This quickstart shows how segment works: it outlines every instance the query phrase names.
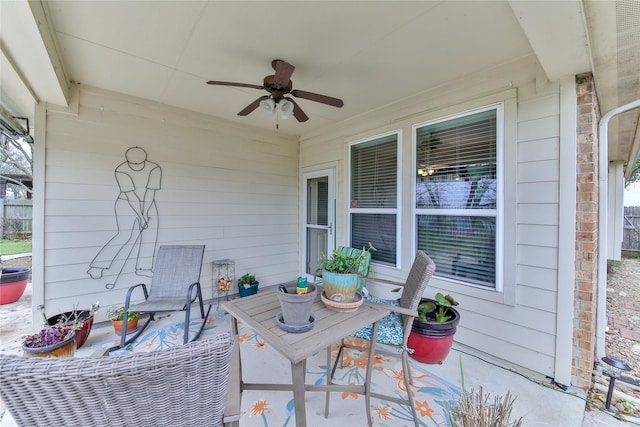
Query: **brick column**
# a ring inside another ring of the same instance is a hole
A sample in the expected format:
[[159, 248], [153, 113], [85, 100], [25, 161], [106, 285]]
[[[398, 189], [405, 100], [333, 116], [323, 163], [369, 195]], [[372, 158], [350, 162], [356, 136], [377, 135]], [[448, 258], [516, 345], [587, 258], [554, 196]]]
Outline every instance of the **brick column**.
[[575, 316], [573, 338], [573, 364], [572, 369], [573, 385], [585, 389], [590, 389], [595, 354], [598, 265], [598, 130], [599, 111], [592, 73], [576, 75], [577, 107], [577, 121], [576, 220], [576, 279], [574, 291], [574, 312]]

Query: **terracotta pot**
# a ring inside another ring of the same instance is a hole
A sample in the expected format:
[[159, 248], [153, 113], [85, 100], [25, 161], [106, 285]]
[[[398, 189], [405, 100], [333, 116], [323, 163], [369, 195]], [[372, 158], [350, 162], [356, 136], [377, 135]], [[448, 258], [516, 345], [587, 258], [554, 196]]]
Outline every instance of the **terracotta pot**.
[[6, 304], [18, 301], [22, 295], [26, 287], [28, 279], [32, 269], [25, 267], [4, 267], [2, 270], [2, 274], [0, 278], [0, 304]]
[[22, 347], [23, 351], [24, 357], [57, 357], [61, 358], [74, 356], [76, 347], [75, 336], [75, 332], [65, 340], [53, 345], [45, 347], [35, 348]]
[[[75, 319], [76, 322], [83, 322], [83, 326], [75, 331], [76, 335], [75, 340], [77, 349], [81, 348], [86, 341], [88, 337], [92, 327], [94, 319], [93, 315], [91, 315], [89, 310], [83, 310], [75, 312], [71, 311], [48, 318], [47, 323], [51, 326], [58, 324], [61, 318], [71, 319]], [[61, 323], [67, 325], [71, 323]]]
[[[127, 329], [126, 333], [128, 334], [136, 330], [137, 329], [139, 317], [135, 318], [127, 321]], [[121, 334], [124, 321], [122, 320], [111, 320], [112, 324], [114, 328], [116, 335], [120, 336]]]

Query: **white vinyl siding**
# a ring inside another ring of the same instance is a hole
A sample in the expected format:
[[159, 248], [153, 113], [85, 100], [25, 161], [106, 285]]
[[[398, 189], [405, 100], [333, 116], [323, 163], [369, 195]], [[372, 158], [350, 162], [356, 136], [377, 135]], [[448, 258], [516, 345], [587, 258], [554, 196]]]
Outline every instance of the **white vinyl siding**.
[[[294, 138], [234, 124], [210, 117], [95, 88], [81, 86], [79, 114], [48, 107], [46, 124], [46, 158], [39, 160], [46, 163], [45, 224], [44, 304], [47, 312], [60, 312], [99, 301], [103, 308], [98, 313], [98, 321], [104, 320], [105, 307], [124, 303], [125, 290], [134, 283], [149, 283], [149, 278], [133, 274], [134, 263], [127, 263], [113, 290], [107, 290], [104, 285], [116, 278], [113, 271], [106, 272], [102, 279], [94, 280], [87, 273], [91, 260], [116, 230], [114, 202], [119, 190], [114, 178], [114, 170], [124, 159], [125, 150], [136, 145], [144, 148], [150, 160], [162, 168], [162, 187], [156, 193], [159, 221], [158, 244], [202, 244], [206, 245], [201, 278], [205, 299], [212, 295], [212, 260], [229, 258], [234, 260], [236, 277], [248, 273], [255, 274], [263, 287], [298, 277], [299, 212], [298, 141]], [[122, 258], [115, 263], [120, 267]]]
[[[301, 165], [303, 169], [339, 161], [337, 179], [337, 245], [349, 243], [349, 229], [338, 219], [348, 218], [350, 190], [349, 149], [354, 140], [364, 141], [374, 135], [388, 134], [399, 128], [403, 134], [411, 135], [415, 126], [498, 104], [504, 105], [503, 168], [503, 253], [496, 256], [503, 264], [502, 290], [472, 286], [450, 278], [432, 277], [424, 297], [440, 292], [450, 293], [460, 301], [461, 321], [455, 338], [457, 342], [531, 370], [555, 377], [557, 372], [568, 367], [556, 368], [556, 339], [572, 339], [566, 336], [558, 337], [558, 274], [564, 258], [558, 249], [562, 233], [559, 217], [561, 179], [558, 172], [561, 168], [559, 123], [560, 117], [558, 85], [550, 82], [543, 87], [536, 83], [536, 63], [525, 59], [498, 68], [414, 97], [396, 105], [378, 109], [353, 121], [329, 127], [301, 140]], [[416, 160], [415, 144], [404, 144], [400, 149], [402, 158], [399, 197], [400, 236], [398, 240], [399, 262], [397, 270], [386, 267], [373, 262], [370, 277], [400, 281], [406, 279], [417, 246], [415, 225], [415, 204]], [[562, 286], [573, 287], [572, 281], [565, 281]], [[436, 262], [436, 275], [440, 266]]]

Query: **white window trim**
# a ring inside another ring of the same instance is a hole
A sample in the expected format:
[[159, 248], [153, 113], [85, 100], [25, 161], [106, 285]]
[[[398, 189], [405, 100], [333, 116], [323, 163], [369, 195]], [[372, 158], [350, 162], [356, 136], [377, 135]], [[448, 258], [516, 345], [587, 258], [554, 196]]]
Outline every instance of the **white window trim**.
[[397, 163], [396, 180], [397, 184], [396, 197], [396, 209], [371, 209], [373, 208], [358, 209], [356, 213], [380, 213], [389, 214], [393, 212], [396, 216], [396, 256], [395, 265], [381, 264], [372, 259], [371, 263], [382, 269], [387, 268], [397, 270], [401, 269], [402, 249], [401, 231], [402, 227], [401, 219], [402, 217], [402, 172], [403, 168], [402, 153], [402, 128], [391, 131], [370, 136], [347, 143], [347, 169], [346, 210], [347, 236], [351, 246], [351, 215], [354, 211], [351, 207], [351, 174], [351, 147], [356, 145], [392, 135], [396, 135], [397, 143]]
[[[516, 302], [516, 241], [517, 207], [516, 200], [517, 182], [516, 178], [517, 156], [517, 94], [514, 89], [490, 97], [483, 102], [474, 103], [479, 105], [461, 105], [458, 112], [430, 118], [412, 126], [412, 155], [411, 170], [416, 170], [417, 159], [416, 154], [416, 132], [419, 127], [498, 107], [497, 118], [497, 140], [496, 165], [498, 194], [496, 211], [496, 288], [488, 288], [475, 285], [458, 280], [437, 276], [437, 267], [432, 282], [434, 287], [478, 298], [514, 306]], [[412, 174], [411, 185], [411, 246], [414, 254], [417, 249], [416, 232], [416, 218], [419, 211], [416, 207], [416, 179]], [[513, 179], [506, 179], [509, 175]]]

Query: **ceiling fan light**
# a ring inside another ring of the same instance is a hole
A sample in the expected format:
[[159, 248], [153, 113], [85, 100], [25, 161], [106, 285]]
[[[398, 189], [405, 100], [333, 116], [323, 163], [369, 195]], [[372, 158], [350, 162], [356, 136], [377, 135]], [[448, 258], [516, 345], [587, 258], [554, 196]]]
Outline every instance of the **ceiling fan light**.
[[285, 99], [279, 103], [282, 116], [283, 119], [287, 119], [290, 118], [293, 113], [294, 109], [294, 106], [292, 102]]
[[271, 114], [275, 111], [275, 103], [272, 99], [268, 99], [260, 102], [260, 108], [262, 111], [266, 113]]

